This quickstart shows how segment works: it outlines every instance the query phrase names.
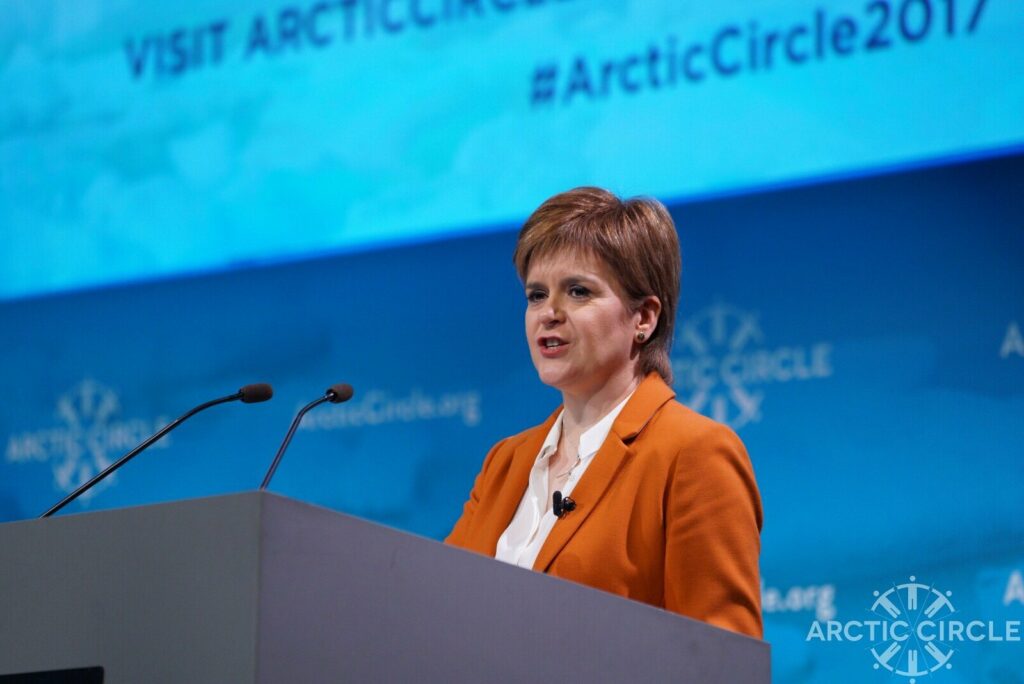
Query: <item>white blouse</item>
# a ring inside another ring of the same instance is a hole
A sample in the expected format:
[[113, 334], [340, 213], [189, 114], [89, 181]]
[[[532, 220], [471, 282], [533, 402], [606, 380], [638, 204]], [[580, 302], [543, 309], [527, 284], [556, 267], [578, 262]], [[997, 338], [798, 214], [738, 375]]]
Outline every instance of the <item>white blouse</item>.
[[[540, 450], [530, 474], [528, 486], [512, 521], [498, 540], [495, 558], [505, 562], [527, 568], [532, 567], [545, 541], [558, 518], [553, 513], [551, 506], [554, 491], [548, 490], [550, 460], [557, 449], [561, 433], [563, 415], [562, 411], [554, 422]], [[567, 497], [578, 482], [609, 433], [615, 420], [632, 395], [632, 393], [593, 426], [581, 434], [578, 448], [579, 464], [574, 467], [565, 483], [558, 489]]]

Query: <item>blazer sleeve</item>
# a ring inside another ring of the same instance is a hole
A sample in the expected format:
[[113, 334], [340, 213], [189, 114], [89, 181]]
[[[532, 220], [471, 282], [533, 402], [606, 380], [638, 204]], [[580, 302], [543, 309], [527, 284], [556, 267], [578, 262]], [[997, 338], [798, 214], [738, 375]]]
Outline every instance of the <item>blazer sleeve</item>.
[[743, 444], [733, 432], [717, 424], [710, 433], [687, 447], [685, 456], [676, 459], [676, 466], [669, 488], [666, 510], [665, 600], [667, 609], [734, 631], [763, 639], [759, 574], [760, 532], [763, 520], [762, 506], [751, 463]]
[[480, 500], [480, 493], [484, 488], [488, 471], [496, 455], [508, 440], [508, 437], [492, 447], [485, 458], [480, 471], [476, 477], [468, 499], [464, 504], [463, 511], [449, 535], [443, 540], [447, 544], [466, 548], [468, 541], [468, 534]]

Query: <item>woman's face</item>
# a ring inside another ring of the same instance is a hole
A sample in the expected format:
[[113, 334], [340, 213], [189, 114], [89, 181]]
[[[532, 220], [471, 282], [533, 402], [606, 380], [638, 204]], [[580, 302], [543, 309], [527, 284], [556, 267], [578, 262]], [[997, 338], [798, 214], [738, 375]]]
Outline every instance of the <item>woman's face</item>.
[[591, 396], [616, 377], [628, 382], [636, 372], [635, 336], [641, 319], [641, 312], [632, 312], [620, 294], [618, 281], [603, 260], [589, 254], [562, 251], [534, 259], [527, 274], [525, 326], [531, 357], [542, 382], [567, 393], [579, 396]]

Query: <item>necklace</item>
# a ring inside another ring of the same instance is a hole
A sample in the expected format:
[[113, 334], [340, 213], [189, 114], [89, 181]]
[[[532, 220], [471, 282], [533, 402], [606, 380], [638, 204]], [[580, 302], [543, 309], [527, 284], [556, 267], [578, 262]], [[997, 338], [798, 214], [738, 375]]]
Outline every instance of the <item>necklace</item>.
[[567, 476], [571, 474], [576, 467], [580, 465], [581, 459], [578, 454], [575, 461], [569, 469], [564, 472], [560, 474], [557, 474], [553, 477], [557, 480]]

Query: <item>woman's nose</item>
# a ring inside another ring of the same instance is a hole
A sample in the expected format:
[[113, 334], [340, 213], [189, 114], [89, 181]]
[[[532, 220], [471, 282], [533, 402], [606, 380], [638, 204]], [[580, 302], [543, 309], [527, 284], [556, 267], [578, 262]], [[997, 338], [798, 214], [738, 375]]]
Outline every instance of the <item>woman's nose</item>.
[[541, 312], [541, 323], [548, 327], [564, 321], [564, 312], [559, 301], [553, 297], [548, 299], [545, 306]]

